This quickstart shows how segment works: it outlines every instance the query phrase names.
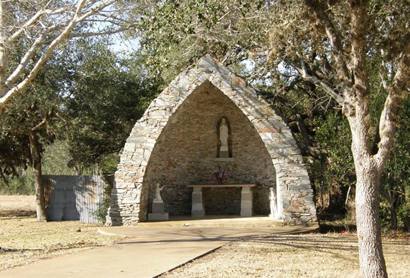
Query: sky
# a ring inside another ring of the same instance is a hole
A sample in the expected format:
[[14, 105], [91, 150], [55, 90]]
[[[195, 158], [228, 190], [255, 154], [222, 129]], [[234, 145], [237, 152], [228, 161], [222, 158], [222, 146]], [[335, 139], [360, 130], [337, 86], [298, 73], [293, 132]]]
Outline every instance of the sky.
[[124, 38], [124, 36], [122, 35], [117, 34], [111, 36], [112, 42], [111, 46], [110, 44], [110, 49], [116, 53], [120, 55], [125, 55], [133, 53], [139, 50], [140, 46], [139, 40], [138, 38], [132, 39]]

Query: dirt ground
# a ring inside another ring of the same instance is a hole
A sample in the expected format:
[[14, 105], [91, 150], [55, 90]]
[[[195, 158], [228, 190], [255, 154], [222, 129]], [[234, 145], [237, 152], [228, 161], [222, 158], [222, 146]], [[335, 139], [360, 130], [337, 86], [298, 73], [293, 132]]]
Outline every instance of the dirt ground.
[[82, 224], [77, 221], [51, 222], [36, 222], [35, 218], [31, 217], [14, 217], [10, 218], [4, 217], [0, 217], [0, 270], [32, 262], [42, 258], [73, 252], [86, 248], [98, 246], [110, 245], [118, 238], [110, 236], [104, 236], [97, 233], [98, 226]]
[[[218, 250], [182, 266], [161, 276], [165, 278], [176, 277], [344, 277], [359, 277], [356, 235], [349, 233], [329, 233], [327, 234], [309, 234], [295, 235], [275, 234], [268, 236], [253, 236], [240, 241], [232, 241]], [[40, 223], [35, 221], [34, 217], [22, 217], [13, 215], [33, 215], [34, 209], [34, 196], [0, 196], [0, 270], [32, 262], [47, 257], [74, 252], [96, 246], [110, 245], [121, 238], [113, 236], [104, 236], [96, 232], [100, 228], [96, 225], [87, 225], [74, 221]], [[384, 249], [389, 277], [410, 277], [410, 234], [394, 238], [384, 238]]]
[[42, 258], [73, 252], [87, 248], [112, 244], [119, 237], [104, 236], [97, 233], [98, 226], [83, 224], [76, 221], [52, 222], [36, 222], [34, 217], [35, 213], [35, 209], [34, 196], [0, 196], [0, 270], [32, 262]]
[[[305, 235], [274, 235], [266, 237], [254, 237], [247, 240], [233, 242], [208, 255], [194, 261], [161, 276], [162, 278], [191, 277], [279, 277], [359, 277], [356, 236], [352, 235], [326, 234], [309, 234]], [[404, 236], [400, 239], [384, 239], [384, 249], [389, 277], [410, 277], [410, 238]]]

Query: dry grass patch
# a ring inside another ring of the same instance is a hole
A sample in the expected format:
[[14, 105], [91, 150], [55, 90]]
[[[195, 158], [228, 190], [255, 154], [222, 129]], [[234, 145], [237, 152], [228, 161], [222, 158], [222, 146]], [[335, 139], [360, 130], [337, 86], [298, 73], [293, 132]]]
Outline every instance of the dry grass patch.
[[[233, 242], [210, 254], [162, 276], [167, 278], [174, 277], [291, 277], [359, 277], [358, 267], [357, 241], [354, 235], [348, 235], [344, 236], [335, 234], [309, 234], [307, 235], [277, 235], [249, 238], [242, 241]], [[398, 239], [385, 239], [384, 244], [385, 256], [390, 277], [410, 277], [410, 246], [409, 237]]]
[[86, 248], [97, 246], [110, 245], [119, 237], [109, 237], [101, 235], [97, 233], [98, 226], [83, 224], [76, 221], [52, 222], [36, 222], [35, 218], [21, 217], [2, 217], [0, 221], [0, 270], [10, 268], [15, 266], [29, 263], [42, 258], [60, 254], [67, 253]]
[[0, 195], [0, 217], [4, 217], [13, 215], [16, 216], [31, 216], [35, 215], [35, 196], [29, 195]]

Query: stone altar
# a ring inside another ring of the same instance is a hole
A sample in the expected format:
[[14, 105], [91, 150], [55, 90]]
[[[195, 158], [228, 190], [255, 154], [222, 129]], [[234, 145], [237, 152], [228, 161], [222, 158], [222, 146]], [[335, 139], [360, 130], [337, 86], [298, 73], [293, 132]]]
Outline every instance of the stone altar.
[[205, 212], [203, 204], [202, 191], [203, 188], [212, 188], [241, 187], [241, 205], [240, 216], [244, 217], [248, 217], [252, 216], [253, 206], [253, 194], [251, 188], [257, 186], [254, 184], [223, 184], [221, 185], [187, 185], [193, 188], [192, 195], [192, 203], [191, 216], [196, 217], [201, 217], [205, 215]]

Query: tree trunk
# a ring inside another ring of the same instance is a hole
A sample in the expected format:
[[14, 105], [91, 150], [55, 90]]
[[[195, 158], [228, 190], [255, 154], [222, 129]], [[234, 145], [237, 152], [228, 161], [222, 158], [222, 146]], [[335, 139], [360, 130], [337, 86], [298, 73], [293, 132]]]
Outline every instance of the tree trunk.
[[45, 202], [45, 193], [44, 186], [42, 182], [42, 176], [41, 157], [39, 145], [35, 132], [30, 132], [29, 138], [30, 140], [30, 147], [32, 159], [32, 166], [34, 171], [35, 179], [36, 204], [36, 209], [37, 221], [47, 221], [46, 215]]
[[356, 217], [357, 232], [358, 240], [360, 269], [362, 277], [369, 278], [388, 278], [382, 247], [381, 228], [379, 214], [380, 193], [381, 173], [383, 169], [371, 153], [369, 139], [369, 130], [370, 124], [368, 120], [368, 115], [367, 110], [357, 104], [354, 117], [348, 117], [348, 119], [352, 135], [352, 143], [351, 147], [354, 161], [356, 176], [356, 190], [355, 195]]
[[356, 215], [357, 231], [359, 247], [359, 256], [361, 272], [364, 277], [374, 278], [379, 277], [387, 277], [385, 261], [383, 255], [381, 236], [381, 231], [379, 213], [379, 192], [380, 176], [377, 169], [368, 162], [361, 161], [359, 166], [356, 170], [357, 177], [356, 190]]

